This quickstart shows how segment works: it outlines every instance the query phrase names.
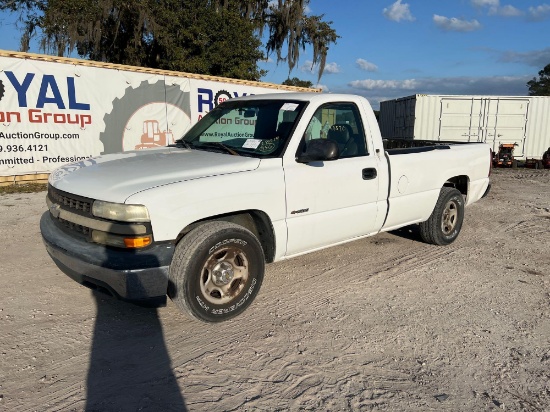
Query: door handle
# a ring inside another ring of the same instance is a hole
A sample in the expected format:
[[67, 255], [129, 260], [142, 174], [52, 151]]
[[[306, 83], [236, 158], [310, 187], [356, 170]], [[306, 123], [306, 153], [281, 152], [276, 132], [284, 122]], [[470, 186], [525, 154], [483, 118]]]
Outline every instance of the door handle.
[[377, 177], [377, 170], [374, 168], [366, 168], [362, 170], [362, 176], [363, 180], [369, 180], [373, 179]]

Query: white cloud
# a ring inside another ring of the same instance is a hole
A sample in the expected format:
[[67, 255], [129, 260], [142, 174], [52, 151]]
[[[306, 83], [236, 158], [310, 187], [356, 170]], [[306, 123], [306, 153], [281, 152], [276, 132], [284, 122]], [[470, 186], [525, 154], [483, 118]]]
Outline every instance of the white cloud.
[[489, 95], [512, 96], [526, 96], [528, 91], [526, 82], [531, 80], [532, 76], [496, 76], [494, 77], [456, 77], [434, 78], [424, 78], [405, 80], [358, 80], [350, 82], [347, 89], [332, 90], [336, 93], [348, 93], [359, 94], [367, 98], [376, 109], [380, 101], [388, 100], [418, 94], [457, 95]]
[[544, 67], [550, 60], [550, 46], [548, 48], [526, 52], [513, 52], [515, 51], [500, 52], [500, 56], [498, 60], [500, 62], [525, 64], [533, 67], [540, 68]]
[[[312, 61], [308, 60], [300, 67], [300, 71], [307, 73], [316, 73], [318, 70], [318, 64], [314, 65]], [[333, 63], [326, 63], [324, 70], [325, 75], [326, 74], [333, 74], [338, 73], [340, 72], [340, 68], [336, 62], [331, 62]]]
[[488, 15], [497, 15], [505, 17], [515, 17], [520, 16], [524, 14], [522, 11], [511, 5], [500, 6], [500, 0], [471, 0], [472, 5], [478, 8], [488, 8]]
[[397, 22], [404, 20], [410, 21], [414, 21], [416, 19], [412, 15], [409, 8], [409, 4], [406, 3], [402, 4], [401, 0], [397, 0], [388, 8], [383, 8], [383, 15], [388, 19]]
[[466, 32], [478, 30], [481, 28], [481, 24], [475, 19], [470, 21], [454, 18], [447, 18], [447, 17], [434, 14], [433, 19], [434, 23], [441, 29], [447, 31], [453, 31]]
[[417, 87], [417, 83], [415, 79], [399, 80], [379, 80], [368, 79], [364, 80], [356, 80], [349, 83], [351, 87], [368, 90], [393, 89], [400, 89], [411, 90]]
[[327, 93], [331, 91], [329, 90], [328, 86], [321, 84], [317, 84], [312, 87], [319, 88], [323, 91], [321, 92], [325, 92]]
[[337, 63], [333, 62], [331, 63], [327, 63], [325, 66], [324, 72], [328, 74], [333, 74], [338, 73], [340, 72], [340, 68]]
[[550, 17], [550, 5], [546, 4], [544, 4], [534, 7], [529, 7], [528, 12], [529, 19], [533, 21], [542, 21]]
[[356, 64], [363, 70], [370, 72], [375, 72], [378, 70], [378, 66], [373, 63], [367, 61], [363, 59], [360, 58], [356, 60]]
[[522, 16], [524, 13], [520, 10], [510, 5], [506, 5], [497, 9], [494, 14], [496, 14], [505, 17], [513, 17]]
[[315, 73], [316, 69], [317, 69], [317, 65], [313, 65], [313, 62], [308, 60], [306, 60], [304, 64], [301, 67], [300, 65], [300, 70], [301, 72], [310, 73]]
[[471, 0], [472, 5], [474, 5], [476, 7], [499, 7], [500, 3], [500, 0]]

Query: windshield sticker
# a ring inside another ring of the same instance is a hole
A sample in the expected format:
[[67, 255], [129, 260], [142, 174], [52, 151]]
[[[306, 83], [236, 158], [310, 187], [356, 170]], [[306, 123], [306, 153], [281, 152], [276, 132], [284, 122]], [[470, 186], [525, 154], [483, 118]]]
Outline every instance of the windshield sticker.
[[294, 111], [297, 109], [298, 105], [297, 103], [284, 103], [280, 110], [283, 111]]
[[260, 144], [263, 141], [259, 139], [247, 139], [243, 145], [242, 147], [244, 148], [257, 149]]

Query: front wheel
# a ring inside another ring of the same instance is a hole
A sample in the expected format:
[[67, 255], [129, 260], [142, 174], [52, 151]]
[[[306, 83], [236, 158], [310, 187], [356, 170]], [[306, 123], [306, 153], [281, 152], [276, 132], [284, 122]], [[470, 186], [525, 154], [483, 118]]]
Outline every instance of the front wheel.
[[263, 250], [257, 238], [246, 228], [229, 222], [218, 221], [205, 223], [191, 231], [178, 243], [170, 269], [168, 295], [181, 310], [200, 320], [207, 322], [220, 322], [238, 315], [250, 305], [256, 296], [263, 280], [265, 263]]
[[427, 221], [420, 223], [420, 233], [421, 237], [425, 242], [437, 245], [447, 245], [453, 242], [458, 236], [462, 226], [464, 215], [464, 199], [461, 193], [457, 189], [449, 187], [443, 187], [441, 191], [435, 207], [430, 217]]

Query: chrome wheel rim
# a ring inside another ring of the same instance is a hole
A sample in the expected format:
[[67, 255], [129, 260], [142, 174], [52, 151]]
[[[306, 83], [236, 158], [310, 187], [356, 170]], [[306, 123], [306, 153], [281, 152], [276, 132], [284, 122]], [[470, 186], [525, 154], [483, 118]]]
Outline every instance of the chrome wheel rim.
[[214, 304], [219, 305], [227, 304], [239, 296], [245, 285], [249, 277], [249, 269], [248, 260], [245, 254], [241, 249], [234, 247], [226, 247], [216, 251], [209, 256], [202, 268], [200, 280], [200, 289], [205, 299]]
[[450, 235], [454, 230], [456, 226], [458, 218], [458, 208], [456, 202], [450, 199], [445, 206], [443, 211], [441, 228], [444, 235]]

